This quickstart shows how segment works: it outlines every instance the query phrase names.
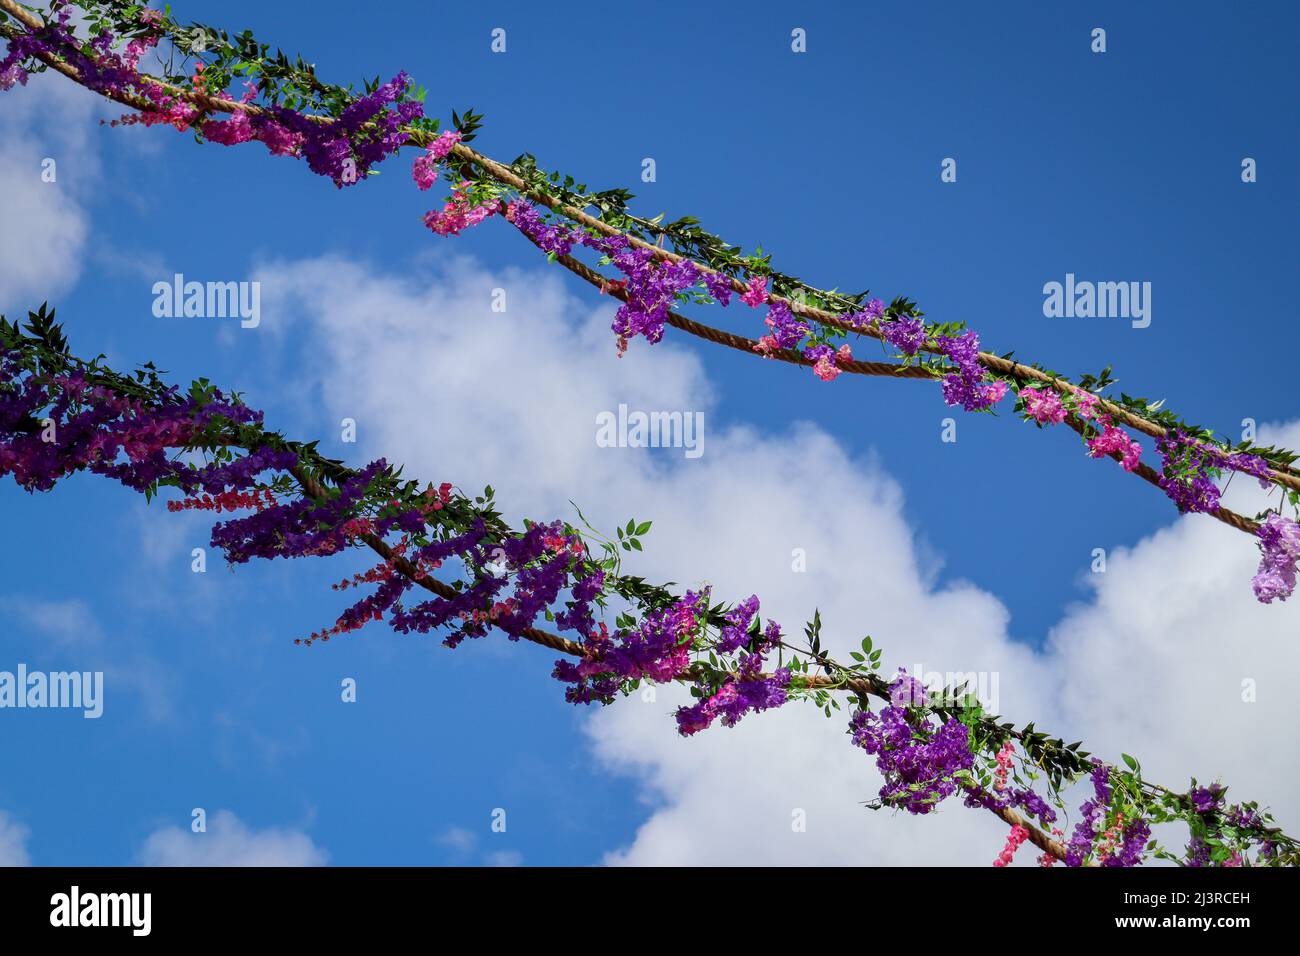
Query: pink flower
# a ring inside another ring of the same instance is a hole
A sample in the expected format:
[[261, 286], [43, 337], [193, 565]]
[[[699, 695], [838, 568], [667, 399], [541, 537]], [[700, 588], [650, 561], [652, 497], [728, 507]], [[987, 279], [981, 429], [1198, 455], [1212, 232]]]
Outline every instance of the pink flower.
[[1029, 831], [1023, 826], [1016, 824], [1011, 830], [1004, 847], [993, 863], [994, 867], [1004, 867], [1010, 864], [1016, 852], [1029, 836]]
[[774, 335], [765, 335], [752, 347], [755, 352], [770, 358], [772, 352], [778, 350], [779, 348]]
[[816, 361], [814, 365], [813, 370], [817, 377], [824, 381], [832, 381], [841, 374], [841, 370], [835, 363], [830, 356], [823, 356]]
[[1007, 740], [996, 756], [997, 769], [995, 773], [994, 789], [999, 792], [1005, 789], [1007, 778], [1014, 758], [1014, 742]]
[[1076, 388], [1071, 387], [1071, 391], [1073, 392], [1078, 413], [1082, 417], [1086, 419], [1095, 417], [1099, 400], [1097, 396], [1083, 391]]
[[140, 60], [144, 54], [157, 45], [158, 37], [147, 37], [142, 39], [133, 39], [127, 46], [122, 55], [122, 61], [125, 66], [133, 70], [137, 68]]
[[734, 681], [729, 681], [698, 708], [686, 708], [687, 714], [679, 719], [679, 732], [685, 737], [709, 727], [716, 718], [722, 707], [734, 701], [737, 695], [737, 689]]
[[475, 225], [501, 210], [501, 202], [491, 201], [479, 206], [469, 206], [469, 199], [464, 191], [470, 183], [464, 181], [454, 190], [452, 196], [440, 211], [428, 211], [423, 218], [425, 225], [436, 234], [446, 236], [458, 234], [465, 229]]
[[[1056, 862], [1056, 858], [1051, 853], [1045, 852], [1037, 860], [1039, 866], [1045, 868], [1051, 868]], [[1064, 834], [1061, 829], [1054, 827], [1051, 834], [1058, 840], [1063, 839]]]
[[426, 152], [415, 158], [412, 169], [412, 176], [417, 186], [422, 192], [432, 187], [437, 181], [440, 162], [449, 154], [451, 150], [461, 139], [461, 135], [457, 130], [443, 132], [427, 147]]
[[1028, 415], [1039, 424], [1054, 424], [1061, 423], [1065, 419], [1067, 412], [1058, 394], [1054, 391], [1041, 391], [1036, 388], [1030, 387], [1020, 390], [1020, 396], [1024, 399]]
[[985, 407], [995, 404], [1003, 399], [1007, 392], [1007, 385], [1005, 381], [996, 379], [990, 383], [981, 386], [981, 391], [985, 401]]
[[840, 346], [836, 353], [836, 360], [839, 365], [844, 366], [853, 361], [853, 357], [850, 346], [847, 343]]
[[455, 130], [443, 131], [428, 148], [427, 152], [433, 159], [438, 160], [444, 159], [452, 150], [454, 146], [460, 142], [462, 137], [460, 132]]
[[759, 307], [767, 302], [766, 278], [760, 275], [750, 275], [747, 291], [741, 295], [741, 299], [748, 305], [755, 308]]
[[276, 121], [263, 117], [257, 130], [257, 137], [268, 149], [273, 155], [282, 156], [296, 155], [302, 142], [302, 135], [294, 132]]
[[1087, 442], [1091, 457], [1097, 458], [1116, 453], [1121, 455], [1121, 464], [1125, 471], [1133, 471], [1139, 462], [1142, 450], [1141, 446], [1127, 435], [1123, 430], [1112, 425], [1106, 425], [1103, 433]]
[[412, 167], [412, 177], [418, 188], [422, 191], [426, 191], [436, 183], [438, 178], [438, 161], [427, 152], [416, 157]]
[[210, 142], [231, 146], [248, 142], [254, 138], [253, 128], [249, 118], [244, 112], [236, 112], [229, 120], [211, 120], [203, 123], [201, 130], [203, 137]]

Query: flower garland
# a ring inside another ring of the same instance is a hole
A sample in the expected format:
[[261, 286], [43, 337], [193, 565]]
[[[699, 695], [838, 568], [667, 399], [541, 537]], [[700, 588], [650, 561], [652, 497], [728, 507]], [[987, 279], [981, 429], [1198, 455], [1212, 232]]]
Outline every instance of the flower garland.
[[[1, 7], [27, 28], [5, 30], [10, 49], [0, 64], [0, 89], [26, 84], [30, 69], [65, 63], [82, 84], [140, 110], [120, 122], [193, 129], [209, 141], [233, 145], [258, 139], [275, 155], [297, 156], [340, 188], [362, 180], [383, 160], [411, 141], [425, 145], [411, 172], [420, 190], [431, 189], [442, 163], [458, 175], [472, 173], [466, 153], [496, 178], [461, 177], [443, 209], [425, 214], [424, 223], [438, 235], [453, 236], [499, 212], [552, 256], [567, 256], [575, 243], [595, 250], [622, 272], [628, 294], [613, 323], [620, 355], [637, 336], [660, 342], [671, 307], [702, 283], [710, 300], [726, 307], [734, 289], [751, 308], [768, 305], [767, 332], [754, 350], [769, 357], [777, 349], [799, 349], [821, 381], [834, 381], [853, 360], [852, 348], [833, 339], [854, 332], [879, 338], [911, 362], [924, 352], [937, 357], [923, 362], [941, 382], [945, 403], [971, 411], [990, 411], [1012, 390], [1018, 390], [1017, 411], [1040, 426], [1067, 421], [1073, 412], [1090, 457], [1113, 457], [1129, 472], [1139, 470], [1142, 447], [1123, 427], [1132, 425], [1157, 436], [1164, 469], [1156, 482], [1182, 511], [1210, 513], [1258, 536], [1263, 560], [1253, 586], [1260, 601], [1285, 600], [1293, 592], [1298, 558], [1286, 542], [1300, 534], [1300, 524], [1274, 510], [1257, 523], [1222, 510], [1215, 481], [1226, 472], [1243, 471], [1290, 491], [1291, 505], [1300, 508], [1300, 477], [1291, 466], [1297, 456], [1277, 449], [1225, 451], [1206, 431], [1187, 427], [1155, 406], [1125, 398], [1104, 400], [1055, 376], [980, 352], [978, 334], [955, 325], [926, 327], [912, 303], [827, 294], [771, 270], [766, 258], [745, 258], [685, 220], [665, 226], [627, 215], [624, 192], [589, 195], [567, 178], [561, 188], [538, 173], [527, 156], [508, 170], [465, 149], [480, 118], [452, 115], [458, 129], [438, 132], [438, 122], [423, 116], [422, 95], [402, 73], [360, 95], [321, 83], [309, 66], [269, 57], [265, 46], [204, 28], [185, 29], [160, 11], [105, 2], [75, 3], [102, 22], [117, 20], [119, 36], [103, 27], [84, 43], [72, 34], [68, 0], [52, 2], [53, 18], [38, 22], [10, 0], [0, 0]], [[549, 225], [527, 202], [503, 199], [503, 183], [512, 179], [534, 193], [598, 207], [604, 219], [628, 227], [628, 233], [596, 233], [584, 213], [585, 225]], [[138, 72], [139, 60], [165, 36], [183, 53], [198, 58], [193, 74], [159, 81]], [[637, 232], [670, 236], [679, 247], [707, 254], [707, 268], [688, 257], [669, 257], [635, 237]], [[222, 94], [236, 75], [256, 75], [239, 101], [222, 100]], [[768, 276], [802, 301], [767, 291]], [[216, 108], [233, 113], [229, 120], [211, 120], [205, 115]], [[1023, 376], [1032, 371], [1047, 384], [1027, 384]], [[132, 37], [120, 53], [113, 49], [119, 38]], [[261, 94], [265, 105], [250, 103]]]
[[[803, 698], [831, 713], [839, 690], [857, 695], [848, 730], [854, 744], [874, 756], [884, 778], [880, 803], [923, 815], [957, 792], [1026, 833], [1043, 850], [1072, 864], [1136, 865], [1147, 851], [1147, 821], [1187, 820], [1193, 831], [1187, 859], [1243, 860], [1290, 862], [1300, 858], [1300, 845], [1275, 829], [1255, 805], [1224, 807], [1221, 787], [1176, 794], [1143, 781], [1138, 772], [1094, 762], [1097, 799], [1084, 805], [1083, 820], [1066, 849], [1028, 822], [1033, 817], [1050, 827], [1057, 813], [1030, 784], [1043, 769], [1054, 801], [1088, 756], [1028, 727], [1016, 733], [969, 700], [959, 707], [944, 707], [904, 671], [889, 682], [876, 673], [881, 653], [866, 638], [852, 665], [837, 664], [821, 649], [819, 614], [805, 627], [806, 649], [791, 644], [775, 621], [762, 622], [755, 594], [731, 607], [711, 605], [708, 588], [678, 595], [621, 573], [620, 551], [651, 528], [631, 520], [614, 541], [558, 521], [527, 522], [522, 532], [508, 528], [496, 513], [491, 488], [471, 500], [447, 481], [435, 486], [400, 480], [383, 459], [353, 471], [265, 428], [263, 414], [201, 380], [183, 394], [147, 365], [130, 377], [74, 358], [50, 309], [29, 313], [26, 328], [0, 319], [0, 470], [28, 492], [47, 491], [78, 470], [103, 475], [151, 498], [170, 488], [182, 494], [167, 510], [214, 512], [211, 542], [233, 566], [259, 559], [325, 557], [367, 545], [384, 561], [333, 586], [338, 591], [365, 590], [331, 625], [295, 642], [310, 645], [385, 619], [400, 634], [439, 632], [448, 648], [495, 630], [564, 652], [552, 672], [573, 704], [608, 703], [646, 683], [685, 682], [698, 702], [675, 713], [679, 733], [686, 736]], [[1124, 814], [1122, 830], [1096, 850], [1093, 843], [1109, 811]], [[604, 618], [613, 599], [627, 606], [610, 625]], [[575, 640], [537, 629], [543, 617]], [[871, 695], [888, 701], [877, 713], [866, 704]], [[1029, 760], [1016, 769], [1016, 740]], [[431, 596], [411, 599], [415, 587]]]

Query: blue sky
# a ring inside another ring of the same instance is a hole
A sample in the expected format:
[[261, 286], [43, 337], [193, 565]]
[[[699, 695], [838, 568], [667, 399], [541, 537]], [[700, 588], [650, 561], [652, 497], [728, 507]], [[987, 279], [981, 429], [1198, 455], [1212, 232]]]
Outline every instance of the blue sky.
[[[341, 82], [406, 70], [428, 89], [431, 114], [472, 107], [486, 116], [477, 147], [502, 160], [524, 151], [596, 188], [628, 186], [643, 213], [693, 214], [729, 241], [774, 252], [776, 266], [818, 285], [913, 297], [932, 320], [967, 320], [988, 348], [1075, 374], [1113, 364], [1122, 387], [1235, 437], [1243, 418], [1279, 423], [1300, 418], [1288, 357], [1300, 341], [1294, 294], [1296, 169], [1294, 6], [1203, 4], [746, 4], [742, 14], [696, 4], [438, 5], [396, 2], [360, 22], [340, 3], [192, 2], [176, 4], [177, 16], [240, 29], [311, 59], [324, 79]], [[290, 643], [337, 613], [327, 584], [356, 569], [351, 565], [190, 570], [188, 549], [207, 543], [198, 524], [178, 525], [121, 489], [81, 477], [40, 498], [0, 486], [6, 535], [0, 591], [6, 637], [0, 667], [99, 667], [110, 673], [106, 716], [93, 722], [75, 713], [0, 712], [0, 810], [29, 830], [27, 852], [37, 864], [134, 863], [153, 832], [188, 825], [190, 808], [230, 809], [247, 827], [300, 829], [337, 864], [592, 863], [632, 841], [664, 794], [595, 760], [584, 716], [563, 703], [544, 651], [482, 646], [450, 652], [377, 629], [303, 653]], [[333, 255], [399, 282], [435, 283], [459, 254], [487, 270], [541, 270], [535, 250], [498, 221], [451, 241], [429, 235], [418, 216], [441, 196], [417, 194], [401, 157], [371, 181], [345, 191], [255, 147], [223, 149], [165, 130], [110, 130], [79, 112], [79, 140], [44, 119], [20, 119], [33, 155], [51, 155], [88, 231], [75, 263], [51, 263], [56, 304], [79, 354], [108, 353], [122, 366], [151, 359], [182, 381], [198, 375], [246, 392], [275, 425], [359, 462], [362, 452], [337, 443], [331, 404], [312, 401], [323, 375], [321, 327], [270, 306], [258, 335], [204, 321], [164, 323], [150, 314], [152, 283], [177, 273], [226, 281]], [[941, 587], [966, 581], [1007, 608], [1006, 637], [1035, 650], [1073, 605], [1093, 600], [1085, 582], [1093, 548], [1129, 548], [1175, 521], [1171, 504], [1112, 465], [1086, 460], [1071, 432], [1039, 433], [1009, 417], [958, 415], [959, 441], [939, 442], [940, 420], [950, 414], [932, 385], [844, 377], [834, 384], [688, 340], [672, 346], [708, 370], [711, 424], [775, 436], [811, 420], [853, 461], [873, 463], [904, 491], [900, 512]], [[1151, 327], [1116, 319], [1045, 319], [1041, 286], [1070, 272], [1083, 279], [1151, 282]], [[434, 415], [473, 416], [476, 389], [503, 388], [487, 355], [471, 388], [448, 388]], [[787, 488], [833, 525], [845, 504], [812, 481]], [[534, 465], [505, 451], [498, 487], [526, 482]], [[555, 278], [586, 311], [610, 307], [575, 280]], [[757, 314], [733, 308], [711, 318], [757, 335]], [[0, 96], [0, 117], [46, 82]], [[359, 703], [338, 702], [340, 677], [358, 679]], [[46, 296], [35, 291], [0, 308], [13, 317]], [[874, 543], [866, 538], [852, 557], [872, 573]], [[492, 28], [507, 29], [508, 53], [489, 52]], [[495, 807], [509, 810], [507, 833], [487, 829]], [[1258, 183], [1241, 182], [1242, 158], [1258, 160]], [[790, 52], [792, 28], [806, 29], [808, 53]], [[943, 158], [957, 159], [957, 183], [939, 181]], [[1089, 32], [1106, 28], [1107, 52], [1091, 53]], [[639, 182], [643, 157], [656, 159], [657, 182]], [[666, 520], [629, 500], [623, 514]], [[453, 458], [433, 480], [461, 475]], [[427, 316], [432, 342], [447, 317]]]

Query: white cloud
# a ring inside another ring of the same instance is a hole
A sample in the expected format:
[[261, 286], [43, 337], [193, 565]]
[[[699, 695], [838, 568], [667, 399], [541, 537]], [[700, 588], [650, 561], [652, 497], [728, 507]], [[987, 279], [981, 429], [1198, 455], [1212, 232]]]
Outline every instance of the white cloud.
[[4, 812], [0, 810], [0, 867], [24, 867], [30, 865], [30, 858], [25, 845], [30, 834], [28, 829]]
[[220, 810], [210, 817], [206, 833], [196, 833], [172, 825], [149, 834], [140, 852], [140, 862], [147, 866], [264, 866], [287, 867], [322, 866], [327, 863], [328, 854], [314, 843], [308, 835], [298, 830], [273, 827], [261, 830], [252, 830], [230, 811]]
[[477, 865], [493, 867], [515, 867], [523, 865], [523, 856], [521, 852], [509, 849], [478, 852], [479, 844], [478, 836], [467, 828], [452, 826], [435, 838], [435, 843], [450, 850], [454, 861], [459, 865], [465, 865], [477, 857]]
[[[1260, 605], [1248, 585], [1258, 563], [1258, 552], [1247, 537], [1207, 517], [1190, 515], [1108, 559], [1106, 574], [1092, 576], [1093, 600], [1072, 609], [1052, 632], [1048, 654], [1060, 682], [1058, 698], [1063, 717], [1086, 731], [1093, 746], [1111, 754], [1140, 751], [1145, 770], [1152, 778], [1178, 785], [1195, 772], [1204, 781], [1220, 774], [1237, 798], [1270, 802], [1283, 822], [1300, 823], [1300, 762], [1287, 736], [1300, 717], [1300, 703], [1290, 685], [1300, 669], [1300, 595], [1283, 604]], [[1237, 510], [1251, 515], [1264, 506], [1263, 494], [1238, 478], [1226, 499]], [[1261, 441], [1291, 447], [1300, 444], [1300, 427], [1262, 429]]]
[[[1300, 704], [1279, 685], [1294, 668], [1300, 604], [1259, 608], [1249, 590], [1256, 552], [1249, 540], [1203, 517], [1184, 519], [1128, 552], [1112, 553], [1107, 574], [1094, 576], [1092, 601], [1068, 611], [1041, 652], [1009, 639], [1006, 610], [995, 597], [961, 581], [944, 580], [907, 524], [903, 492], [887, 472], [888, 454], [857, 460], [814, 424], [771, 435], [717, 421], [712, 388], [696, 352], [669, 340], [614, 359], [608, 307], [594, 311], [567, 295], [556, 272], [514, 271], [493, 275], [471, 260], [445, 256], [420, 278], [373, 273], [363, 264], [336, 258], [269, 265], [261, 271], [266, 317], [286, 349], [299, 332], [312, 344], [305, 391], [297, 380], [291, 398], [324, 429], [346, 416], [358, 419], [361, 453], [404, 463], [408, 475], [475, 488], [490, 481], [512, 515], [569, 516], [570, 497], [603, 529], [632, 516], [656, 522], [632, 571], [689, 586], [708, 581], [724, 599], [760, 594], [765, 612], [793, 629], [819, 606], [830, 651], [843, 655], [869, 631], [886, 650], [888, 665], [999, 673], [1001, 711], [1019, 722], [1031, 720], [1114, 758], [1122, 750], [1141, 756], [1153, 777], [1180, 786], [1188, 774], [1225, 775], [1239, 797], [1271, 801], [1283, 821], [1297, 819], [1297, 757], [1286, 742]], [[927, 819], [861, 809], [880, 787], [871, 760], [846, 742], [843, 715], [830, 722], [808, 707], [791, 707], [684, 740], [676, 736], [670, 714], [680, 692], [662, 688], [654, 705], [635, 698], [593, 713], [586, 724], [599, 760], [643, 782], [648, 818], [631, 845], [611, 852], [611, 863], [987, 863], [1000, 849], [1006, 827], [991, 816], [952, 804]], [[594, 416], [622, 402], [635, 409], [705, 411], [707, 440], [701, 460], [683, 460], [680, 451], [597, 448]], [[488, 308], [494, 286], [508, 289], [510, 312], [495, 315]], [[1259, 704], [1240, 704], [1240, 679], [1259, 679]], [[1240, 742], [1248, 731], [1269, 757], [1256, 760]], [[805, 549], [808, 573], [791, 572], [793, 548]], [[794, 811], [806, 811], [806, 833], [792, 829]]]
[[[83, 201], [99, 176], [98, 152], [89, 136], [104, 108], [99, 98], [52, 71], [32, 77], [27, 87], [17, 87], [0, 95], [0, 194], [5, 197], [5, 228], [0, 231], [0, 259], [6, 264], [0, 272], [0, 312], [17, 313], [47, 300], [53, 302], [75, 282], [80, 273], [88, 227]], [[43, 162], [54, 160], [54, 182], [42, 181]]]
[[0, 609], [7, 619], [11, 648], [23, 647], [27, 663], [34, 667], [47, 667], [56, 662], [79, 671], [102, 671], [105, 677], [105, 713], [115, 713], [119, 692], [125, 691], [136, 695], [150, 720], [157, 722], [167, 721], [174, 716], [175, 676], [146, 642], [119, 621], [114, 621], [107, 635], [95, 611], [81, 599], [45, 601], [27, 596], [0, 594]]
[[461, 827], [453, 826], [437, 838], [436, 842], [462, 854], [466, 854], [472, 851], [477, 845], [477, 837], [470, 831]]

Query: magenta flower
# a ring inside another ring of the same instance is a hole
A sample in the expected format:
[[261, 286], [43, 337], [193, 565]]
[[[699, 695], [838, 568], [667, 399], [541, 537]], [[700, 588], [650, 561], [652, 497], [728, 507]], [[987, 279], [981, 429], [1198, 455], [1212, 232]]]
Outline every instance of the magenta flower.
[[1098, 458], [1115, 453], [1121, 454], [1121, 466], [1127, 471], [1133, 471], [1139, 462], [1142, 450], [1141, 446], [1120, 428], [1112, 425], [1106, 425], [1101, 435], [1088, 440], [1087, 444], [1089, 448], [1091, 457]]
[[756, 308], [767, 302], [768, 296], [766, 289], [766, 278], [760, 275], [751, 275], [748, 284], [748, 290], [740, 297], [747, 305]]
[[440, 164], [461, 139], [461, 134], [456, 130], [442, 132], [424, 152], [413, 161], [412, 176], [418, 188], [422, 191], [426, 191], [436, 183]]
[[441, 210], [431, 210], [424, 215], [423, 220], [426, 226], [436, 234], [444, 236], [456, 235], [488, 218], [501, 210], [501, 202], [492, 201], [476, 206], [470, 205], [469, 197], [464, 191], [469, 184], [465, 182], [456, 188]]
[[1054, 424], [1061, 423], [1066, 418], [1066, 410], [1058, 394], [1054, 391], [1041, 390], [1031, 387], [1020, 390], [1020, 396], [1024, 399], [1027, 413], [1034, 420], [1040, 424]]

